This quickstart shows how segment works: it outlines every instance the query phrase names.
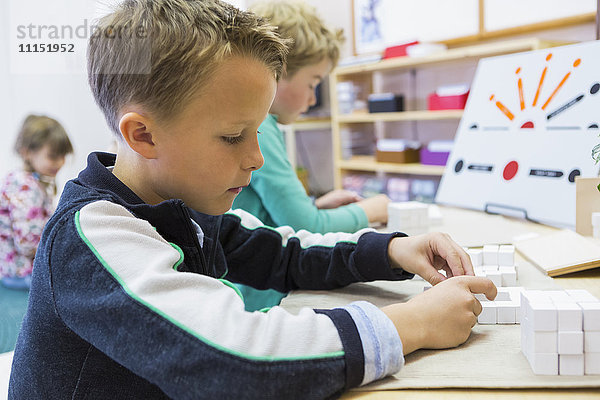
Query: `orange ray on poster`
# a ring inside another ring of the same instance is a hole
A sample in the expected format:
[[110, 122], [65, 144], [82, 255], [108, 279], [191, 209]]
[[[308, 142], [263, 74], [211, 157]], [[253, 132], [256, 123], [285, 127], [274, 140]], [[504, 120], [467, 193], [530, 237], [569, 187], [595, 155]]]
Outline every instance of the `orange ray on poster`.
[[[547, 109], [546, 108], [557, 93], [567, 80], [571, 74], [571, 72], [568, 72], [563, 78], [559, 84], [554, 90], [542, 107], [543, 110]], [[581, 59], [574, 60], [573, 67], [578, 67], [581, 63]]]
[[[522, 79], [519, 76], [518, 83], [518, 87], [520, 106], [522, 112], [525, 108], [525, 103], [524, 96]], [[517, 76], [520, 72], [521, 70], [520, 66], [516, 71]]]
[[[496, 101], [495, 104], [505, 116], [507, 116], [511, 122], [514, 118], [514, 115], [504, 104], [499, 101]], [[490, 101], [493, 101], [495, 96], [493, 95], [490, 96]]]
[[[540, 79], [532, 105], [534, 108], [537, 104], [537, 103], [541, 90], [542, 86], [544, 82], [548, 68], [546, 65], [543, 70]], [[552, 57], [552, 53], [549, 53], [546, 58], [547, 63]]]

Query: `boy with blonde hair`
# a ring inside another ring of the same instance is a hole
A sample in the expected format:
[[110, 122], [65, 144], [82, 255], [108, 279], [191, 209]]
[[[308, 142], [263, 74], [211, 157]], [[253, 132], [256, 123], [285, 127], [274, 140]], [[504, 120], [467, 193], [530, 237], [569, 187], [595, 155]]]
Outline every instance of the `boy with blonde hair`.
[[[270, 0], [253, 3], [250, 9], [274, 25], [281, 36], [292, 41], [285, 68], [277, 85], [277, 92], [268, 116], [258, 129], [260, 133], [258, 140], [264, 159], [264, 166], [253, 174], [251, 182], [234, 200], [233, 208], [240, 208], [254, 215], [267, 225], [276, 226], [289, 226], [296, 230], [302, 229], [317, 233], [338, 232], [354, 232], [367, 227], [371, 223], [386, 223], [389, 199], [384, 193], [364, 200], [348, 190], [333, 190], [313, 202], [306, 192], [287, 156], [284, 134], [277, 124], [291, 124], [305, 111], [316, 102], [315, 89], [337, 63], [340, 56], [340, 48], [344, 39], [341, 30], [333, 30], [326, 26], [313, 7], [299, 1]], [[275, 290], [259, 290], [243, 285], [237, 285], [244, 296], [247, 311], [253, 311], [279, 304], [286, 294]]]
[[277, 92], [268, 116], [259, 128], [259, 142], [265, 161], [263, 168], [254, 174], [251, 182], [234, 201], [234, 208], [241, 208], [256, 216], [267, 225], [277, 226], [288, 225], [297, 230], [302, 229], [317, 233], [338, 232], [353, 232], [366, 227], [371, 223], [386, 223], [389, 198], [382, 194], [364, 200], [354, 193], [344, 190], [334, 190], [313, 201], [308, 196], [288, 158], [283, 133], [276, 124], [289, 125], [316, 103], [315, 89], [336, 65], [340, 56], [340, 48], [344, 39], [341, 30], [332, 30], [319, 18], [314, 8], [300, 1], [270, 1], [252, 3], [251, 10], [277, 27], [278, 33], [284, 38], [292, 40], [286, 66], [277, 87]]
[[[249, 314], [227, 278], [264, 288], [332, 288], [358, 281], [408, 278], [417, 272], [436, 284], [443, 278], [437, 270], [443, 267], [449, 275], [473, 274], [467, 254], [442, 233], [411, 238], [399, 233], [386, 235], [365, 231], [354, 234], [315, 235], [265, 227], [245, 212], [227, 213], [234, 198], [262, 163], [256, 131], [270, 106], [286, 55], [286, 43], [261, 19], [216, 0], [129, 0], [100, 22], [105, 33], [91, 38], [89, 50], [89, 79], [92, 92], [119, 140], [117, 156], [92, 152], [86, 169], [66, 185], [58, 208], [45, 229], [35, 263], [29, 305], [15, 351], [9, 390], [9, 399], [59, 398], [209, 398], [329, 398], [347, 389], [399, 371], [405, 354], [417, 349], [456, 346], [466, 340], [481, 308], [471, 291], [496, 295], [492, 281], [468, 275], [449, 279], [408, 302], [380, 309], [363, 301], [333, 310], [303, 310], [294, 316], [279, 307]], [[139, 62], [144, 49], [150, 51], [149, 66]], [[146, 37], [134, 37], [131, 32], [146, 31]], [[123, 34], [115, 39], [117, 27]]]

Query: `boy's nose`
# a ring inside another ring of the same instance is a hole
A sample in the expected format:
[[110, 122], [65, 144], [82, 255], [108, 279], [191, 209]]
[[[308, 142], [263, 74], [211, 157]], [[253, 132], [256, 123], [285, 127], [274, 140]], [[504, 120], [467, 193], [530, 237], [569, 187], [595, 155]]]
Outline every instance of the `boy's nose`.
[[264, 159], [260, 150], [259, 144], [258, 143], [258, 139], [255, 139], [249, 149], [249, 153], [247, 157], [247, 161], [246, 165], [244, 169], [257, 170], [262, 167], [264, 163]]

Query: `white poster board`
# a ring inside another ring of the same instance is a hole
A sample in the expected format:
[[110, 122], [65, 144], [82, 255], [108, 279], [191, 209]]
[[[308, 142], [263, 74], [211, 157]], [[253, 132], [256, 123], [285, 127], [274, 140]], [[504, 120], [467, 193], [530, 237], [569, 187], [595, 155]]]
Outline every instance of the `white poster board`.
[[438, 203], [514, 215], [555, 226], [575, 228], [575, 176], [593, 177], [598, 175], [598, 167], [591, 158], [591, 149], [600, 142], [598, 125], [600, 121], [600, 41], [484, 59], [479, 62], [469, 98], [455, 138], [455, 145], [451, 154], [436, 197]]
[[443, 0], [353, 0], [354, 16], [355, 49], [357, 54], [362, 54], [380, 51], [387, 47], [417, 40], [422, 42], [437, 41], [478, 34], [479, 26], [479, 0], [455, 0], [451, 1]]

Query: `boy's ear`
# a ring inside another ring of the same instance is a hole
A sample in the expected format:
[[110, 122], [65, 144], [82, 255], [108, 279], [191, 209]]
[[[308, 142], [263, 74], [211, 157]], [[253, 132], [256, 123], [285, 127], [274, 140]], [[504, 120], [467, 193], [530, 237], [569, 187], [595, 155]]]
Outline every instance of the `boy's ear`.
[[153, 140], [153, 135], [150, 128], [152, 124], [150, 119], [136, 112], [126, 112], [121, 118], [119, 124], [119, 128], [123, 137], [131, 149], [145, 158], [150, 159], [156, 159], [156, 146]]

